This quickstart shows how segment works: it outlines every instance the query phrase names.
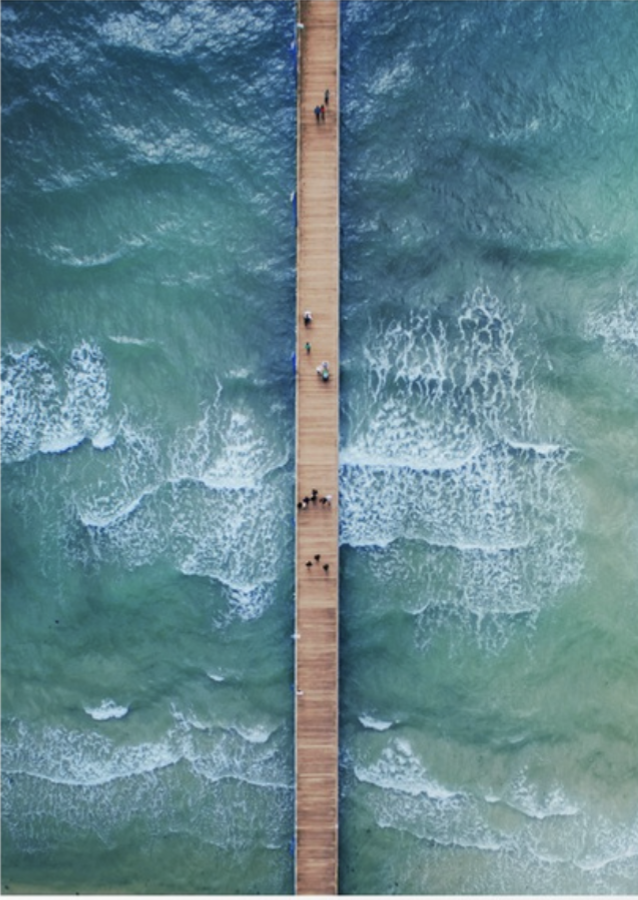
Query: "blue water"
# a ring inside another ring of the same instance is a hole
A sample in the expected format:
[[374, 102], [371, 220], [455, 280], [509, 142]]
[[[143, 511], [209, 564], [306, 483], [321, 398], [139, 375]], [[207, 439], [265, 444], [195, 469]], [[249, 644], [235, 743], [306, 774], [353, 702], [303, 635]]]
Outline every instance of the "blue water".
[[13, 890], [149, 893], [286, 893], [292, 890], [293, 767], [292, 680], [294, 433], [294, 391], [289, 362], [293, 347], [295, 239], [289, 198], [295, 184], [295, 72], [290, 50], [295, 10], [289, 3], [52, 3], [2, 4], [3, 207], [3, 881]]
[[637, 674], [638, 390], [638, 7], [631, 3], [345, 3], [342, 10], [342, 334], [341, 503], [342, 517], [341, 888], [344, 893], [497, 894], [633, 893], [638, 880]]
[[[638, 7], [633, 3], [347, 1], [341, 5], [341, 753], [340, 892], [355, 894], [633, 893], [638, 882], [637, 540], [638, 536]], [[295, 235], [290, 199], [295, 186], [294, 4], [287, 2], [12, 2], [2, 4], [2, 880], [4, 892], [289, 893], [293, 890], [293, 604]]]

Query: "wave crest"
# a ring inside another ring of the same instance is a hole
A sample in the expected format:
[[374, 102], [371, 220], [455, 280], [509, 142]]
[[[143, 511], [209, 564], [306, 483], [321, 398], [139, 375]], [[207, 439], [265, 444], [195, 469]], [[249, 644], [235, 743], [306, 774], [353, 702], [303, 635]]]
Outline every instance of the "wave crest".
[[364, 347], [367, 364], [347, 408], [348, 425], [341, 457], [340, 541], [353, 547], [380, 547], [393, 560], [392, 544], [409, 541], [420, 545], [424, 565], [415, 571], [419, 554], [411, 553], [408, 574], [397, 565], [390, 577], [406, 584], [411, 608], [431, 615], [434, 610], [473, 618], [480, 626], [487, 617], [535, 616], [545, 602], [581, 576], [582, 563], [576, 549], [576, 527], [581, 515], [570, 471], [571, 449], [552, 436], [542, 434], [537, 422], [537, 395], [532, 375], [526, 372], [514, 325], [502, 311], [500, 301], [486, 290], [476, 290], [456, 316], [412, 312], [383, 329], [373, 326]]
[[109, 381], [105, 358], [97, 345], [88, 341], [83, 341], [73, 349], [67, 361], [61, 368], [42, 346], [30, 346], [20, 349], [7, 349], [2, 356], [2, 452], [5, 463], [22, 461], [37, 453], [61, 453], [73, 448], [87, 439], [92, 440], [98, 449], [108, 446], [112, 439], [108, 418], [108, 409], [110, 401]]

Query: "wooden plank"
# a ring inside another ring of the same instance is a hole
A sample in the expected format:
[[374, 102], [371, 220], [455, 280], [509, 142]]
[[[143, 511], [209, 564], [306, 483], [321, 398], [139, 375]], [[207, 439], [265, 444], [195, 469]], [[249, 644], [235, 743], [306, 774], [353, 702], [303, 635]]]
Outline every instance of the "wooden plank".
[[[331, 506], [310, 502], [307, 509], [297, 510], [296, 545], [296, 634], [295, 675], [296, 679], [295, 810], [295, 885], [297, 894], [332, 895], [338, 892], [338, 483], [339, 368], [339, 0], [297, 0], [298, 68], [297, 121], [297, 297], [296, 482], [298, 502], [315, 488], [320, 496], [331, 495]], [[324, 120], [317, 121], [313, 109], [324, 102], [324, 90], [331, 91]], [[325, 360], [329, 363], [330, 379], [325, 383], [315, 370]], [[305, 326], [303, 316], [306, 309], [312, 312], [312, 324]]]

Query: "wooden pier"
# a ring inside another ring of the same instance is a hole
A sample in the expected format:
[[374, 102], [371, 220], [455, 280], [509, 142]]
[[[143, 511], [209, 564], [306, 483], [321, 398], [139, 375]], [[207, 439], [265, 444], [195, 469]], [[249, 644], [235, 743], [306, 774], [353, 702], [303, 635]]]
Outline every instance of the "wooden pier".
[[[295, 821], [295, 885], [297, 894], [331, 895], [338, 893], [338, 582], [339, 304], [339, 0], [297, 0], [298, 93], [297, 100], [297, 298], [296, 480], [297, 502], [317, 491], [317, 500], [296, 511], [296, 537], [295, 770], [296, 792]], [[329, 378], [326, 382], [316, 369], [327, 361]], [[325, 105], [325, 117], [316, 118], [315, 107]], [[304, 323], [304, 312], [312, 313], [312, 323]], [[330, 503], [320, 502], [326, 495], [332, 498]], [[329, 103], [323, 98], [329, 89]]]

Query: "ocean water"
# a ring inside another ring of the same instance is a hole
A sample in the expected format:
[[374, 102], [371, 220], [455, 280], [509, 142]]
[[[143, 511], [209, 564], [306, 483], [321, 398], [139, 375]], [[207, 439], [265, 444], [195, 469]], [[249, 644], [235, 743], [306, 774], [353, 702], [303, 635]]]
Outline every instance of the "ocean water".
[[342, 230], [341, 601], [341, 890], [353, 894], [635, 893], [638, 882], [638, 630], [638, 5], [622, 3], [345, 2], [343, 6], [341, 173]]
[[289, 197], [295, 186], [295, 71], [290, 49], [296, 17], [291, 2], [31, 2], [2, 4], [2, 550], [2, 879], [5, 892], [284, 893], [292, 892], [293, 730], [291, 623], [293, 619], [294, 389], [289, 358], [294, 348], [295, 237]]
[[[633, 893], [638, 882], [638, 563], [638, 7], [633, 3], [345, 1], [342, 5], [341, 740], [340, 891], [349, 894]], [[288, 2], [12, 2], [2, 4], [2, 879], [4, 892], [285, 893], [292, 892], [293, 730], [292, 680], [294, 453], [294, 230], [289, 198], [295, 186], [294, 4]]]

